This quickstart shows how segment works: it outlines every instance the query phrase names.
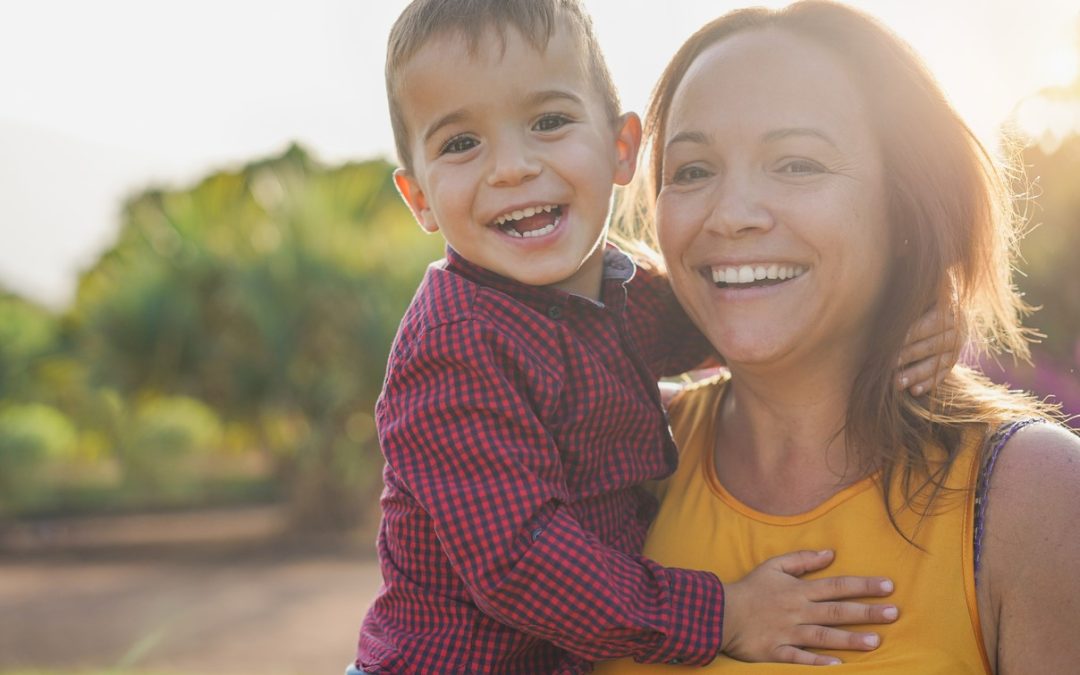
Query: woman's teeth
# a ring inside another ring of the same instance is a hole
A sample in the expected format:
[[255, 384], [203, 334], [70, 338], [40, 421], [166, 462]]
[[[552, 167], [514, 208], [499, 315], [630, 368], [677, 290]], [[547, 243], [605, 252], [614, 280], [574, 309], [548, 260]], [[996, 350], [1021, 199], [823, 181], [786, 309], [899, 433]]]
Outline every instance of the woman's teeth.
[[748, 265], [740, 266], [712, 267], [711, 272], [713, 283], [723, 283], [727, 285], [738, 284], [748, 284], [768, 280], [786, 280], [796, 278], [806, 272], [807, 268], [801, 265], [768, 264], [753, 266]]

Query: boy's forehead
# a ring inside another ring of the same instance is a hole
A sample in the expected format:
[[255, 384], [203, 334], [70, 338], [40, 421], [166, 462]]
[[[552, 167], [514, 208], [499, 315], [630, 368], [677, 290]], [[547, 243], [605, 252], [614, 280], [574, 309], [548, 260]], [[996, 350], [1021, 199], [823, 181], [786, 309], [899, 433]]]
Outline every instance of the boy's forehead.
[[518, 27], [489, 21], [477, 29], [470, 30], [457, 26], [449, 26], [435, 33], [419, 48], [410, 61], [423, 51], [430, 50], [456, 53], [458, 58], [502, 60], [510, 44], [527, 46], [543, 57], [551, 47], [564, 52], [571, 51], [583, 53], [585, 49], [584, 40], [579, 30], [564, 19], [559, 19], [555, 23], [549, 36], [544, 34], [524, 35]]
[[[411, 105], [424, 98], [430, 103], [432, 98], [473, 99], [490, 95], [493, 88], [525, 90], [534, 86], [543, 86], [545, 80], [557, 80], [564, 84], [573, 82], [583, 98], [599, 96], [583, 55], [583, 41], [578, 33], [560, 20], [549, 39], [527, 39], [516, 27], [488, 25], [475, 32], [450, 27], [430, 38], [404, 65], [396, 87], [409, 117]], [[478, 82], [475, 75], [479, 71], [491, 79]]]

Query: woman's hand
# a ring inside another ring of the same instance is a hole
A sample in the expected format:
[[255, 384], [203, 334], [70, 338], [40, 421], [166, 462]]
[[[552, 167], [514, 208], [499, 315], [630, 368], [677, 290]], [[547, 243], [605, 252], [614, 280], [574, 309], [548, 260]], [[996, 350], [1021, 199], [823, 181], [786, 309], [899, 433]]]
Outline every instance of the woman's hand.
[[841, 663], [837, 658], [808, 652], [806, 648], [869, 651], [880, 645], [880, 637], [872, 633], [856, 633], [831, 627], [851, 624], [890, 623], [898, 617], [898, 610], [894, 605], [845, 602], [849, 598], [888, 596], [893, 590], [891, 581], [878, 577], [842, 576], [811, 580], [801, 580], [800, 575], [827, 567], [834, 559], [833, 551], [800, 551], [769, 559], [738, 581], [726, 585], [723, 652], [733, 658], [746, 661], [798, 663], [808, 665], [830, 665]]
[[901, 370], [897, 377], [897, 388], [906, 389], [914, 396], [919, 396], [939, 385], [958, 360], [965, 337], [959, 318], [952, 304], [947, 310], [935, 304], [910, 329], [898, 360], [898, 366]]

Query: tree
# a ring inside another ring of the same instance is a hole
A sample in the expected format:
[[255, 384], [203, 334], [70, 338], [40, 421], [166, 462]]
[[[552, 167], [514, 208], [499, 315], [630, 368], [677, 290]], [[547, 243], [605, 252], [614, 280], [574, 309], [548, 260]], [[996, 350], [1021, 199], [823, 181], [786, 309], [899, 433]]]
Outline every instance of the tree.
[[225, 419], [248, 425], [272, 458], [291, 497], [299, 523], [336, 526], [354, 523], [363, 500], [362, 489], [376, 486], [379, 463], [371, 415], [378, 392], [392, 335], [425, 265], [442, 253], [440, 240], [422, 235], [393, 189], [390, 165], [379, 160], [325, 169], [295, 145], [281, 156], [246, 166], [239, 171], [214, 173], [190, 190], [148, 191], [126, 204], [119, 240], [82, 279], [73, 318], [96, 383], [113, 386], [131, 397], [145, 390], [190, 396], [205, 401]]

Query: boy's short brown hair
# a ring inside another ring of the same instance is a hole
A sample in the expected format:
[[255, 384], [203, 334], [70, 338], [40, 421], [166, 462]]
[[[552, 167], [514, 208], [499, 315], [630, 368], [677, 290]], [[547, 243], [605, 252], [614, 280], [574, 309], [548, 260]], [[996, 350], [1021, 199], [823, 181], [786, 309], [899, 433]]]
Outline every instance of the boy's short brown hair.
[[455, 32], [467, 42], [470, 53], [476, 53], [486, 30], [494, 29], [505, 44], [507, 27], [513, 27], [539, 51], [545, 49], [560, 20], [577, 29], [588, 69], [610, 119], [614, 123], [621, 111], [617, 93], [594, 33], [591, 20], [578, 0], [413, 0], [400, 15], [391, 30], [388, 42], [385, 76], [389, 109], [399, 162], [407, 171], [412, 169], [407, 127], [399, 100], [400, 74], [410, 59], [429, 41], [437, 36]]

